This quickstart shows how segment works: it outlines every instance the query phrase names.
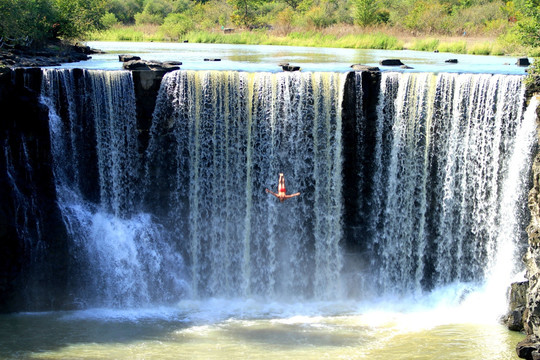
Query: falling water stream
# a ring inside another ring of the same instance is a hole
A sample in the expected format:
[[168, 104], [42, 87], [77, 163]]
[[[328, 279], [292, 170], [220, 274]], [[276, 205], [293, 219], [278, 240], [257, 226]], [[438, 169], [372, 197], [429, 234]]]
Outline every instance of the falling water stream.
[[[525, 109], [522, 76], [506, 75], [406, 73], [382, 72], [374, 127], [365, 132], [362, 115], [355, 120], [372, 162], [364, 172], [359, 164], [344, 163], [342, 105], [347, 73], [253, 73], [230, 71], [175, 71], [164, 76], [148, 136], [148, 146], [141, 151], [131, 72], [50, 69], [43, 72], [42, 98], [49, 110], [54, 170], [59, 204], [71, 238], [72, 275], [70, 285], [80, 311], [3, 315], [0, 322], [0, 357], [27, 359], [108, 359], [247, 358], [468, 359], [479, 358], [512, 359], [520, 335], [507, 332], [496, 320], [505, 310], [506, 287], [522, 270], [518, 259], [525, 246], [526, 199], [533, 148], [536, 144], [536, 99]], [[360, 180], [364, 196], [356, 200], [367, 209], [364, 231], [356, 240], [365, 251], [349, 254], [344, 240], [344, 172], [352, 167], [369, 176]], [[277, 175], [284, 172], [288, 191], [302, 193], [282, 204], [264, 192], [264, 188], [277, 188]], [[356, 73], [357, 107], [361, 109], [362, 73]], [[354, 268], [359, 259], [368, 266]]]

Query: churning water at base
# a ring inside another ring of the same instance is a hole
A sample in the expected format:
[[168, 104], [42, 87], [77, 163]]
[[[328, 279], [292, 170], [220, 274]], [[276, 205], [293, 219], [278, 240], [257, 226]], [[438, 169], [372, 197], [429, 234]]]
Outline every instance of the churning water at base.
[[[535, 136], [534, 108], [524, 117], [524, 92], [520, 76], [457, 74], [422, 74], [382, 73], [374, 128], [368, 129], [363, 116], [347, 121], [356, 121], [367, 157], [373, 158], [369, 171], [361, 171], [362, 164], [343, 163], [343, 130], [342, 105], [347, 74], [327, 73], [259, 73], [196, 71], [178, 71], [167, 74], [163, 79], [145, 149], [140, 146], [145, 130], [136, 123], [134, 85], [130, 72], [45, 70], [42, 89], [44, 102], [49, 105], [56, 180], [61, 209], [73, 240], [72, 289], [82, 306], [131, 307], [189, 299], [226, 298], [256, 298], [268, 301], [338, 300], [360, 293], [360, 300], [392, 296], [418, 295], [456, 283], [468, 283], [470, 289], [478, 289], [492, 276], [499, 278], [498, 298], [504, 298], [504, 288], [519, 269], [517, 257], [525, 242], [524, 230], [528, 177]], [[363, 220], [366, 231], [354, 239], [366, 251], [346, 255], [345, 234], [343, 172], [356, 170], [367, 176], [361, 180], [365, 190], [357, 201], [370, 210]], [[288, 191], [302, 194], [281, 204], [264, 192], [264, 188], [276, 188], [278, 172], [285, 173]], [[357, 107], [361, 109], [362, 74], [356, 73]], [[366, 267], [354, 268], [356, 258], [370, 264]], [[359, 276], [342, 276], [345, 267]]]
[[[464, 360], [481, 359], [516, 360], [514, 347], [524, 337], [520, 333], [510, 332], [501, 325], [494, 323], [471, 323], [463, 320], [463, 314], [446, 307], [437, 311], [390, 311], [383, 309], [368, 311], [356, 302], [301, 303], [289, 304], [253, 301], [224, 301], [214, 300], [180, 302], [176, 308], [158, 308], [130, 310], [91, 309], [86, 311], [33, 314], [0, 315], [0, 357], [12, 359], [193, 359], [360, 359], [381, 360], [390, 358], [404, 360], [413, 358], [422, 360], [445, 359]], [[444, 320], [440, 318], [441, 314], [448, 315]]]

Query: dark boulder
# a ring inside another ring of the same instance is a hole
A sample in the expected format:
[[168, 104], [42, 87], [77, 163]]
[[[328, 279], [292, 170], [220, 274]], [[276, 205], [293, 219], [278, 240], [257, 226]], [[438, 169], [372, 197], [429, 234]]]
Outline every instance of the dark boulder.
[[529, 284], [527, 280], [523, 282], [518, 282], [512, 283], [510, 288], [509, 295], [509, 302], [508, 311], [507, 315], [503, 318], [504, 322], [509, 330], [516, 331], [522, 331], [524, 328], [524, 322], [523, 320], [527, 302], [526, 301], [526, 295]]
[[399, 66], [404, 65], [401, 61], [400, 59], [385, 59], [383, 60], [382, 60], [378, 63], [382, 66]]
[[119, 61], [121, 62], [125, 62], [137, 60], [141, 60], [142, 59], [138, 56], [131, 55], [127, 55], [123, 54], [124, 55], [119, 55]]
[[210, 61], [214, 62], [217, 61], [221, 61], [221, 59], [217, 58], [205, 58], [204, 61]]
[[518, 58], [516, 64], [516, 65], [521, 66], [529, 66], [530, 64], [529, 60], [527, 60], [529, 59], [525, 57], [523, 58]]
[[299, 71], [301, 69], [300, 66], [288, 65], [283, 65], [282, 68], [283, 71], [293, 72], [295, 71]]
[[143, 60], [132, 60], [123, 63], [123, 68], [127, 70], [140, 70], [163, 71], [171, 71], [180, 69], [181, 62], [171, 61], [163, 62], [155, 61], [149, 60], [151, 61]]
[[458, 63], [458, 60], [456, 59], [449, 59], [444, 61], [446, 62], [444, 63], [450, 63], [454, 64]]
[[529, 335], [523, 340], [517, 344], [516, 349], [517, 356], [522, 359], [533, 360], [533, 351], [537, 354], [540, 347], [540, 339], [535, 335]]

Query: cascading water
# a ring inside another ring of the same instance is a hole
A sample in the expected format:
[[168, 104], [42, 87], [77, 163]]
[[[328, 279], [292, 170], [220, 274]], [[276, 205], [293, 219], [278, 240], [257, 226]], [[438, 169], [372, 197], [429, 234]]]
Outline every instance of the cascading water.
[[[147, 155], [147, 197], [168, 196], [159, 200], [155, 198], [150, 203], [167, 204], [169, 217], [190, 259], [192, 288], [198, 296], [244, 296], [261, 295], [270, 297], [312, 294], [320, 299], [339, 295], [341, 259], [339, 244], [341, 237], [341, 99], [345, 75], [328, 73], [286, 74], [182, 71], [165, 75], [157, 102]], [[284, 172], [289, 190], [300, 191], [302, 196], [281, 204], [264, 192], [265, 187], [277, 188], [277, 175]]]
[[42, 99], [49, 108], [51, 138], [58, 198], [65, 222], [73, 242], [71, 251], [74, 258], [72, 274], [72, 290], [82, 306], [131, 306], [175, 300], [186, 292], [182, 259], [159, 224], [155, 223], [151, 216], [137, 211], [138, 172], [141, 164], [137, 151], [137, 134], [133, 82], [130, 72], [83, 71], [79, 73], [72, 70], [43, 70]]
[[502, 252], [515, 261], [511, 267], [507, 260], [504, 264], [508, 281], [516, 269], [518, 249], [526, 244], [524, 229], [527, 184], [534, 134], [534, 121], [523, 122], [524, 90], [519, 76], [456, 74], [411, 74], [383, 73], [376, 136], [376, 170], [374, 174], [372, 223], [376, 253], [377, 278], [380, 285], [392, 292], [416, 292], [455, 282], [482, 282], [498, 265], [496, 260]]
[[[175, 71], [164, 76], [155, 109], [147, 151], [138, 152], [133, 84], [130, 72], [44, 70], [43, 99], [49, 107], [57, 189], [62, 211], [74, 242], [74, 286], [86, 303], [111, 306], [130, 306], [186, 298], [261, 296], [268, 299], [337, 299], [352, 293], [355, 286], [387, 293], [417, 293], [455, 282], [482, 282], [515, 257], [524, 243], [525, 200], [534, 134], [534, 120], [523, 118], [524, 96], [520, 77], [498, 75], [382, 73], [375, 127], [365, 126], [365, 114], [356, 118], [355, 131], [361, 133], [359, 164], [343, 163], [342, 105], [347, 74], [327, 73], [255, 73], [199, 71]], [[358, 238], [366, 252], [344, 256], [344, 195], [343, 174], [348, 171], [358, 172], [365, 233]], [[285, 173], [288, 192], [301, 192], [301, 196], [281, 203], [264, 192], [265, 187], [276, 189], [279, 172]], [[341, 273], [351, 257], [369, 257], [369, 266], [351, 271], [362, 272], [363, 285]], [[361, 93], [361, 74], [357, 72], [356, 93]], [[365, 106], [359, 97], [355, 104], [359, 115]], [[360, 168], [370, 159], [369, 170]]]

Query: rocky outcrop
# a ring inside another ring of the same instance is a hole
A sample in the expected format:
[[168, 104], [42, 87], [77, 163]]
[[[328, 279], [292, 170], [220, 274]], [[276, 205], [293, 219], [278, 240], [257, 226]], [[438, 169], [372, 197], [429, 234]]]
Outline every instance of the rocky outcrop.
[[540, 355], [539, 351], [540, 339], [535, 335], [529, 335], [522, 341], [517, 345], [516, 350], [518, 357], [529, 360], [540, 360]]
[[385, 59], [383, 60], [382, 60], [378, 63], [382, 66], [400, 66], [404, 65], [401, 61], [400, 59]]
[[350, 66], [352, 67], [351, 68], [356, 71], [380, 71], [380, 69], [378, 67], [365, 65], [361, 64], [354, 64]]
[[281, 66], [283, 71], [292, 72], [296, 71], [300, 71], [301, 70], [300, 66], [290, 65], [283, 65]]
[[0, 49], [0, 65], [13, 68], [22, 67], [34, 67], [57, 66], [63, 63], [71, 63], [90, 59], [90, 55], [100, 52], [84, 45], [64, 43], [60, 41], [55, 41], [38, 48], [23, 47], [5, 48]]
[[181, 62], [175, 61], [167, 61], [163, 62], [148, 60], [130, 60], [123, 63], [123, 68], [127, 70], [149, 71], [171, 71], [180, 69]]
[[524, 328], [524, 318], [526, 306], [526, 297], [528, 286], [529, 284], [527, 280], [523, 282], [517, 282], [512, 284], [510, 289], [509, 296], [509, 310], [507, 315], [504, 319], [504, 322], [508, 328], [513, 331], [522, 331]]
[[521, 66], [529, 66], [530, 64], [530, 62], [528, 58], [524, 57], [525, 58], [518, 58], [516, 62], [516, 65]]
[[[540, 152], [537, 152], [532, 167], [532, 178], [533, 184], [529, 193], [528, 204], [531, 218], [527, 229], [529, 245], [527, 252], [524, 258], [526, 269], [528, 282], [528, 286], [526, 294], [526, 302], [523, 317], [523, 326], [525, 331], [528, 336], [525, 340], [519, 343], [516, 349], [518, 356], [525, 359], [540, 359], [540, 355], [538, 352], [540, 348], [540, 307]], [[537, 119], [538, 129], [540, 129], [539, 118], [537, 109]], [[540, 140], [540, 132], [538, 137]]]

